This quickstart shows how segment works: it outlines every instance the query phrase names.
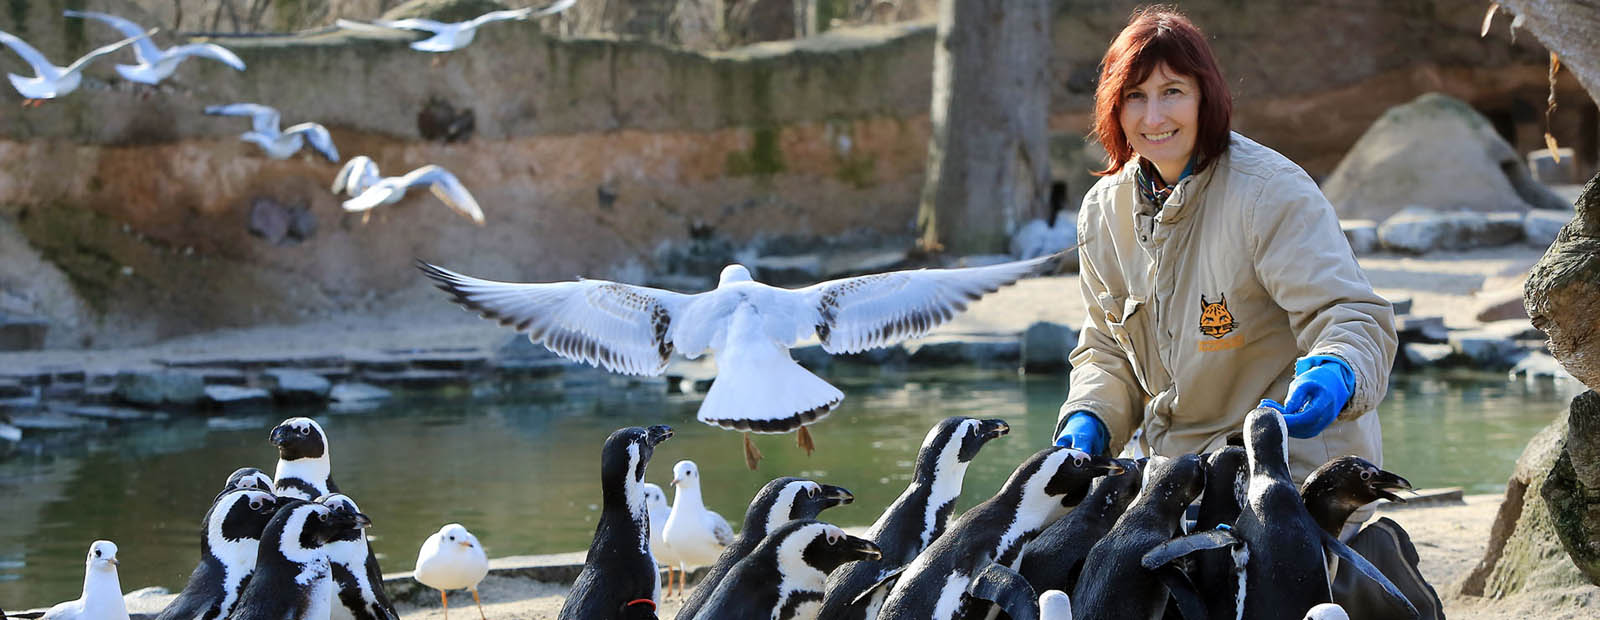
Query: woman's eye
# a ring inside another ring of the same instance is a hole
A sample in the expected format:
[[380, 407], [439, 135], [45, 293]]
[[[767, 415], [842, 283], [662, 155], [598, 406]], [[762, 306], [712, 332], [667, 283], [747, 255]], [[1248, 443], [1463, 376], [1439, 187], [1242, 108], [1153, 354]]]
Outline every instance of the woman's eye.
[[1181, 95], [1183, 91], [1177, 88], [1168, 88], [1165, 92], [1166, 95], [1171, 96], [1176, 96]]
[[1136, 100], [1143, 99], [1144, 96], [1142, 92], [1133, 91], [1135, 92], [1130, 92], [1125, 95], [1125, 100]]

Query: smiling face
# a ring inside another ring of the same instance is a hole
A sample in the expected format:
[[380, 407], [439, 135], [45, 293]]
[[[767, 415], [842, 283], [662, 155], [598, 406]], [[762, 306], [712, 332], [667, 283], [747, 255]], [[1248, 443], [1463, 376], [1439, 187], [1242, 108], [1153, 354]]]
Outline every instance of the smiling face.
[[1155, 164], [1164, 180], [1170, 183], [1176, 182], [1194, 150], [1199, 127], [1200, 98], [1198, 85], [1192, 77], [1175, 73], [1163, 62], [1156, 66], [1144, 80], [1123, 92], [1120, 114], [1121, 127], [1131, 147], [1137, 154]]

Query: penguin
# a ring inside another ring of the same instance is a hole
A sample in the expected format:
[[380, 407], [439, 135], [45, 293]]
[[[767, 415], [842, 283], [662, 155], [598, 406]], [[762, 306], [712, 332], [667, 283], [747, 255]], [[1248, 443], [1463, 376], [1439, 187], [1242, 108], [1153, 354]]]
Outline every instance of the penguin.
[[278, 510], [263, 532], [254, 573], [247, 583], [229, 620], [327, 620], [330, 616], [335, 587], [324, 544], [364, 527], [368, 522], [364, 515], [337, 511], [323, 504], [290, 498], [281, 501]]
[[1018, 571], [1035, 589], [1068, 591], [1073, 588], [1090, 548], [1106, 534], [1138, 493], [1142, 482], [1141, 465], [1135, 460], [1119, 458], [1118, 463], [1124, 470], [1124, 475], [1102, 477], [1096, 480], [1082, 502], [1071, 512], [1057, 520], [1024, 546]]
[[[245, 584], [255, 570], [259, 542], [265, 528], [277, 511], [277, 498], [270, 493], [249, 488], [236, 488], [221, 495], [209, 508], [203, 517], [200, 560], [184, 589], [157, 615], [157, 620], [215, 620], [227, 618], [237, 602]], [[234, 482], [231, 477], [228, 486], [232, 487]]]
[[253, 467], [242, 467], [235, 470], [227, 479], [223, 488], [218, 494], [218, 498], [232, 491], [242, 489], [260, 491], [275, 495], [273, 479], [260, 470]]
[[[1231, 445], [1205, 455], [1206, 471], [1205, 489], [1196, 507], [1196, 520], [1190, 532], [1206, 532], [1217, 530], [1223, 526], [1232, 527], [1242, 509], [1245, 493], [1247, 459], [1244, 447]], [[1202, 550], [1194, 553], [1188, 569], [1193, 594], [1207, 611], [1208, 617], [1219, 618], [1237, 617], [1240, 581], [1246, 578], [1242, 565], [1248, 556], [1248, 550], [1239, 545], [1229, 545], [1225, 548]], [[1181, 598], [1190, 594], [1180, 590], [1174, 595]]]
[[92, 543], [86, 556], [84, 585], [79, 599], [55, 604], [41, 616], [47, 620], [128, 620], [129, 616], [123, 597], [117, 570], [119, 562], [117, 555], [118, 548], [112, 541], [98, 540]]
[[[363, 529], [355, 529], [345, 533], [323, 545], [329, 560], [332, 577], [337, 588], [336, 603], [332, 608], [332, 618], [351, 618], [358, 620], [397, 620], [398, 616], [384, 589], [381, 570]], [[317, 498], [318, 502], [337, 512], [348, 514], [361, 514], [359, 507], [346, 495], [333, 493]]]
[[614, 431], [606, 440], [601, 452], [601, 480], [603, 503], [596, 534], [587, 553], [584, 566], [569, 592], [557, 617], [562, 620], [606, 620], [620, 616], [631, 617], [643, 616], [646, 611], [653, 617], [659, 595], [659, 574], [649, 548], [648, 511], [644, 496], [645, 471], [655, 446], [672, 437], [673, 431], [665, 424], [647, 428], [629, 427]]
[[963, 513], [947, 531], [907, 565], [883, 603], [879, 620], [949, 620], [970, 614], [968, 587], [991, 562], [1009, 568], [1017, 559], [1022, 547], [1048, 523], [1082, 500], [1095, 476], [1123, 473], [1116, 461], [1065, 447], [1051, 447], [1035, 453], [1016, 469], [997, 494]]
[[[1364, 528], [1350, 539], [1348, 545], [1382, 572], [1418, 610], [1421, 620], [1442, 620], [1445, 616], [1442, 604], [1436, 592], [1423, 576], [1418, 567], [1420, 558], [1406, 531], [1397, 522], [1383, 516]], [[1403, 616], [1387, 601], [1380, 588], [1375, 587], [1357, 571], [1348, 569], [1341, 565], [1336, 571], [1332, 587], [1334, 601], [1354, 617], [1381, 620]]]
[[1076, 619], [1161, 619], [1169, 597], [1167, 584], [1157, 574], [1141, 565], [1141, 558], [1149, 551], [1170, 540], [1179, 531], [1186, 507], [1201, 494], [1205, 481], [1202, 461], [1198, 455], [1188, 454], [1177, 458], [1154, 457], [1146, 464], [1141, 490], [1106, 535], [1089, 550], [1080, 574], [1094, 578], [1079, 579], [1071, 596]]
[[274, 478], [274, 491], [277, 496], [311, 501], [326, 494], [340, 492], [331, 475], [331, 462], [327, 437], [321, 426], [314, 419], [303, 417], [288, 418], [272, 429], [268, 439], [277, 447], [279, 458]]
[[695, 616], [677, 616], [697, 620], [720, 620], [728, 618], [758, 618], [776, 620], [807, 620], [816, 618], [827, 574], [845, 562], [863, 559], [875, 559], [881, 555], [876, 545], [864, 539], [848, 535], [838, 527], [811, 519], [788, 521], [774, 530], [730, 570], [720, 585]]
[[1405, 478], [1384, 470], [1362, 458], [1352, 455], [1332, 459], [1309, 474], [1300, 489], [1300, 496], [1308, 512], [1320, 528], [1331, 536], [1338, 537], [1352, 514], [1367, 504], [1383, 499], [1405, 504], [1407, 502], [1393, 491], [1412, 490], [1412, 485]]
[[1396, 609], [1404, 610], [1403, 618], [1418, 618], [1417, 611], [1381, 572], [1335, 537], [1324, 531], [1310, 515], [1290, 474], [1288, 464], [1288, 434], [1281, 413], [1269, 407], [1258, 407], [1245, 417], [1245, 443], [1248, 482], [1240, 513], [1231, 529], [1199, 532], [1165, 543], [1143, 557], [1145, 567], [1160, 566], [1195, 551], [1220, 548], [1244, 549], [1248, 556], [1244, 564], [1238, 617], [1254, 620], [1302, 616], [1318, 604], [1332, 602], [1325, 553], [1334, 554], [1345, 565], [1377, 583]]
[[884, 583], [872, 597], [858, 601], [857, 597], [878, 584], [885, 575], [905, 566], [943, 534], [962, 490], [966, 469], [986, 443], [1007, 434], [1010, 427], [1000, 419], [981, 420], [954, 415], [941, 421], [929, 430], [919, 447], [912, 481], [862, 536], [876, 543], [883, 555], [881, 559], [847, 564], [829, 575], [819, 617], [825, 620], [865, 620], [875, 617], [892, 583]]
[[853, 502], [854, 496], [845, 488], [796, 477], [780, 477], [769, 482], [758, 491], [749, 504], [742, 527], [734, 542], [722, 552], [679, 610], [677, 617], [692, 618], [716, 590], [717, 586], [734, 565], [747, 556], [772, 532], [782, 525], [791, 521], [816, 518], [824, 509]]

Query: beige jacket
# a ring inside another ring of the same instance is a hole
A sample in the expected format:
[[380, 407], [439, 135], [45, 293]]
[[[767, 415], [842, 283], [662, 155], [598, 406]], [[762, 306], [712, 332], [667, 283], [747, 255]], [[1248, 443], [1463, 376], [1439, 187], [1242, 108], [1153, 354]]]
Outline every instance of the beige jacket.
[[1264, 397], [1284, 402], [1298, 356], [1331, 355], [1346, 361], [1355, 374], [1355, 390], [1336, 421], [1314, 439], [1290, 439], [1291, 469], [1297, 481], [1331, 458], [1353, 453], [1381, 465], [1381, 432], [1376, 415], [1365, 415], [1383, 399], [1397, 345], [1392, 305], [1373, 291], [1342, 234], [1333, 208], [1304, 170], [1278, 153], [1235, 133], [1228, 151], [1204, 170], [1179, 182], [1160, 211], [1141, 198], [1134, 181], [1135, 161], [1099, 181], [1085, 197], [1079, 216], [1081, 294], [1088, 311], [1077, 348], [1071, 352], [1070, 392], [1058, 419], [1058, 427], [1072, 411], [1093, 411], [1108, 427], [1114, 454], [1142, 427], [1145, 454], [1173, 455], [1217, 449]]

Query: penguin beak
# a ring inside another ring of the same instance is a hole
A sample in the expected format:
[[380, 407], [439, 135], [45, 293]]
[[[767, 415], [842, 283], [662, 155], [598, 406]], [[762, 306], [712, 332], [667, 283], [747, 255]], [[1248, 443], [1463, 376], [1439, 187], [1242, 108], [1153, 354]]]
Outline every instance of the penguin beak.
[[372, 526], [372, 522], [368, 516], [362, 513], [355, 513], [354, 516], [355, 525], [360, 528], [367, 528]]
[[652, 447], [672, 437], [674, 434], [671, 428], [665, 425], [657, 425], [647, 428], [646, 441]]
[[980, 430], [983, 437], [987, 440], [991, 440], [1005, 435], [1009, 433], [1010, 427], [1004, 420], [996, 419], [988, 419], [981, 422]]
[[822, 485], [824, 498], [830, 501], [835, 505], [852, 503], [854, 499], [853, 494], [845, 488], [831, 485]]
[[1103, 472], [1107, 475], [1115, 476], [1123, 474], [1126, 470], [1121, 463], [1108, 457], [1100, 456], [1092, 456], [1090, 462], [1089, 469]]
[[1397, 495], [1393, 491], [1412, 490], [1412, 485], [1405, 478], [1384, 470], [1379, 470], [1369, 482], [1369, 486], [1381, 498], [1400, 503], [1406, 503], [1405, 499]]
[[269, 440], [273, 445], [281, 447], [288, 441], [288, 428], [280, 426], [273, 429], [269, 435]]
[[852, 536], [849, 536], [843, 544], [845, 550], [852, 555], [862, 559], [873, 560], [877, 560], [882, 558], [882, 553], [879, 547], [871, 541]]

